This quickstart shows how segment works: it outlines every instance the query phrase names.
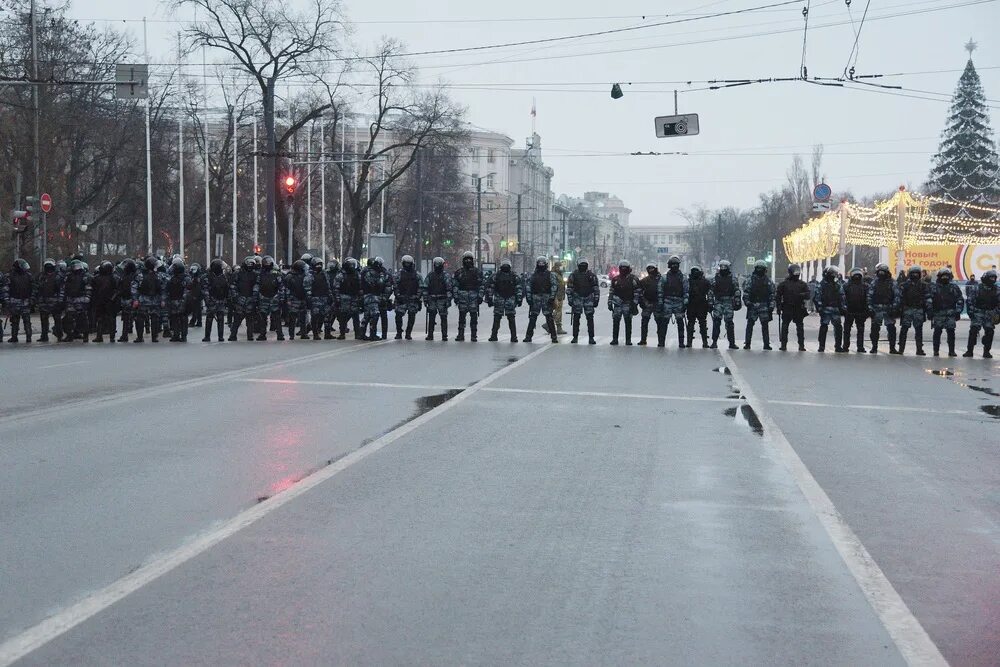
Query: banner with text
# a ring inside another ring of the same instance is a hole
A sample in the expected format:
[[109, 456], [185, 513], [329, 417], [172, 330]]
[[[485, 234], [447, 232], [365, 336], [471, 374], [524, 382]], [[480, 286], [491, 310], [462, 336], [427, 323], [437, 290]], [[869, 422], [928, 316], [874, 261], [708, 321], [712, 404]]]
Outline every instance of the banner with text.
[[[981, 276], [983, 272], [1000, 265], [1000, 246], [990, 245], [920, 245], [907, 248], [905, 254], [905, 266], [919, 265], [933, 276], [937, 270], [946, 266], [951, 268], [957, 280], [968, 280], [970, 275]], [[890, 249], [890, 257], [894, 256], [894, 249]]]

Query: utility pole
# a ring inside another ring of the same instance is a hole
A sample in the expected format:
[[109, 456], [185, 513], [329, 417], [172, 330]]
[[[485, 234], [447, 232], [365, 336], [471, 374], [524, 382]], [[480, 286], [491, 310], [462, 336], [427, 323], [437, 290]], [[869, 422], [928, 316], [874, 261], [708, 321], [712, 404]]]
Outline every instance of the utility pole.
[[518, 193], [517, 198], [517, 251], [522, 253], [521, 246], [522, 224], [522, 195]]
[[722, 225], [722, 218], [721, 214], [717, 214], [717, 247], [716, 252], [720, 257], [720, 259], [724, 259], [722, 249], [723, 236]]
[[[37, 17], [36, 12], [36, 0], [31, 0], [29, 21], [30, 20], [32, 60], [32, 77], [34, 82], [32, 86], [33, 116], [33, 158], [34, 178], [32, 196], [38, 197], [41, 191], [40, 176], [40, 111], [38, 83]], [[43, 214], [42, 242], [40, 246], [44, 254], [44, 245], [47, 240], [47, 225]], [[15, 257], [22, 238], [22, 234], [17, 234], [15, 244]], [[44, 255], [40, 258], [39, 265], [44, 262]]]
[[417, 232], [416, 255], [416, 263], [419, 271], [423, 271], [423, 200], [422, 196], [423, 192], [422, 173], [422, 155], [417, 148], [416, 168], [417, 190]]
[[[153, 231], [152, 196], [151, 151], [150, 124], [150, 111], [151, 101], [148, 97], [145, 101], [145, 139], [146, 177], [147, 247], [147, 253], [152, 255], [154, 250]], [[148, 55], [147, 30], [146, 18], [143, 16], [143, 29], [144, 59], [148, 66], [149, 59]]]
[[566, 226], [566, 213], [564, 210], [561, 214], [562, 219], [561, 224], [561, 246], [560, 255], [564, 255], [567, 249]]
[[477, 178], [477, 191], [476, 195], [477, 207], [477, 224], [476, 247], [476, 265], [481, 266], [481, 252], [482, 230], [482, 204], [481, 200], [482, 188], [482, 175]]

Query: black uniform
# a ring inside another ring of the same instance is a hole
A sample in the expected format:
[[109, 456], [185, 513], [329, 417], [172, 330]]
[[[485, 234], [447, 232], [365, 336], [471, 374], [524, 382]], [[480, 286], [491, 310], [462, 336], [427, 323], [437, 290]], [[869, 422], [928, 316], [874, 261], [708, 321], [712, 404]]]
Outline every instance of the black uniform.
[[807, 305], [811, 296], [811, 289], [809, 284], [802, 280], [798, 274], [789, 275], [776, 289], [776, 306], [781, 315], [781, 326], [779, 330], [780, 351], [787, 351], [788, 335], [791, 322], [795, 324], [799, 351], [805, 351], [803, 320], [808, 314]]
[[709, 294], [712, 286], [710, 281], [706, 278], [700, 268], [693, 267], [689, 276], [689, 288], [687, 312], [687, 346], [692, 347], [696, 321], [699, 329], [703, 348], [709, 348], [707, 325], [707, 316], [710, 311]]
[[115, 317], [118, 310], [118, 283], [113, 271], [113, 266], [109, 263], [101, 265], [97, 273], [92, 280], [92, 291], [91, 304], [96, 335], [95, 342], [103, 342], [103, 336], [108, 333], [110, 342], [114, 342], [115, 324]]
[[852, 325], [856, 326], [856, 352], [861, 353], [866, 352], [864, 345], [865, 325], [868, 315], [867, 293], [869, 288], [864, 281], [862, 273], [853, 273], [848, 281], [844, 286], [847, 312], [845, 317], [842, 349], [848, 352], [850, 345], [850, 334]]

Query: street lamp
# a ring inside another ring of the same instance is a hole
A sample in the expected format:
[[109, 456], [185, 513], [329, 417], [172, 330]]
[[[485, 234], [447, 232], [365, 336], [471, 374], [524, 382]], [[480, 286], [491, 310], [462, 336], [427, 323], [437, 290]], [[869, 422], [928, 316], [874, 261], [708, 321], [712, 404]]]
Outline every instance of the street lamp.
[[[481, 265], [481, 252], [482, 230], [482, 205], [481, 200], [483, 176], [477, 176], [477, 224], [476, 247], [476, 262], [477, 266]], [[489, 172], [485, 177], [495, 176], [497, 172]]]

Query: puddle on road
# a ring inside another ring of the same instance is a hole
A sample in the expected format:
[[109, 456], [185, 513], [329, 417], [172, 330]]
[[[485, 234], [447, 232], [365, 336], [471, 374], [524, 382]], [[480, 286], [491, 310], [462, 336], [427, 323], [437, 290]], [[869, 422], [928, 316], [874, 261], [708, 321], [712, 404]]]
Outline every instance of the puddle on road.
[[955, 372], [947, 368], [942, 369], [926, 369], [925, 373], [926, 372], [933, 375], [941, 377], [950, 377], [955, 375]]
[[516, 362], [520, 360], [520, 358], [515, 356], [511, 356], [507, 358], [507, 363], [512, 363]]
[[980, 406], [980, 410], [985, 413], [995, 418], [1000, 419], [1000, 405], [987, 405], [985, 406]]
[[439, 394], [424, 396], [420, 397], [416, 400], [417, 406], [417, 410], [415, 415], [411, 416], [412, 419], [425, 413], [439, 406], [465, 390], [461, 389], [452, 389]]
[[724, 410], [724, 415], [728, 417], [732, 417], [736, 423], [757, 435], [762, 437], [764, 434], [764, 428], [759, 418], [753, 408], [749, 404], [744, 404], [737, 407], [728, 408]]
[[965, 385], [971, 390], [987, 394], [996, 397], [1000, 397], [1000, 393], [997, 392], [987, 387], [978, 386], [970, 385]]
[[724, 366], [725, 367], [721, 367], [713, 368], [713, 372], [721, 373], [726, 375], [730, 375], [732, 374], [729, 368]]

